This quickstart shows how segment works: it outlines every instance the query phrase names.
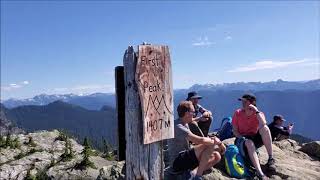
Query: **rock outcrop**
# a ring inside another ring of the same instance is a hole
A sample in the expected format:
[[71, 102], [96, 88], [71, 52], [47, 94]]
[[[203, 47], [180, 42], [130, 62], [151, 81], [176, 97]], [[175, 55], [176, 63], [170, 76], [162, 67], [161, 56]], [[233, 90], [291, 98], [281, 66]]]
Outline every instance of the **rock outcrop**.
[[305, 152], [305, 153], [315, 157], [320, 158], [320, 141], [314, 141], [312, 142], [301, 145], [303, 146], [301, 147], [300, 151]]
[[[53, 131], [43, 131], [26, 134], [12, 135], [13, 139], [17, 138], [19, 142], [20, 146], [13, 148], [8, 147], [0, 149], [0, 179], [16, 179], [21, 180], [31, 176], [37, 179], [86, 179], [101, 180], [118, 179], [120, 180], [125, 179], [125, 162], [109, 161], [97, 155], [88, 157], [95, 167], [88, 167], [84, 169], [77, 168], [78, 164], [83, 160], [82, 152], [84, 147], [72, 139], [68, 139], [72, 147], [73, 157], [68, 160], [62, 160], [62, 154], [65, 153], [65, 142], [60, 137], [59, 131]], [[320, 155], [319, 147], [319, 142], [313, 142], [300, 145], [294, 140], [289, 139], [273, 143], [274, 156], [276, 160], [276, 172], [267, 172], [264, 165], [267, 160], [267, 153], [264, 147], [259, 149], [259, 155], [263, 169], [270, 179], [315, 180], [320, 179], [320, 163], [319, 159]], [[204, 179], [209, 180], [224, 180], [235, 179], [229, 177], [225, 170], [224, 161], [222, 161], [204, 175]], [[223, 141], [226, 144], [233, 144], [234, 138]], [[34, 141], [30, 144], [30, 138]]]
[[[73, 139], [69, 139], [72, 149], [73, 157], [67, 160], [63, 160], [61, 156], [65, 151], [65, 141], [59, 139], [59, 131], [56, 130], [52, 131], [43, 131], [32, 133], [25, 135], [21, 134], [17, 135], [11, 135], [14, 140], [17, 136], [20, 146], [17, 148], [1, 148], [0, 153], [0, 179], [4, 179], [8, 180], [13, 179], [22, 180], [26, 178], [26, 176], [38, 179], [96, 179], [99, 175], [102, 167], [115, 164], [115, 162], [107, 160], [97, 155], [93, 155], [89, 157], [95, 168], [89, 167], [82, 169], [77, 168], [77, 166], [83, 159], [82, 153], [83, 146], [79, 144]], [[30, 143], [30, 138], [32, 139], [32, 143]]]
[[[274, 179], [278, 180], [282, 179], [295, 180], [320, 180], [320, 173], [319, 148], [319, 142], [314, 142], [303, 144], [301, 148], [296, 141], [289, 139], [277, 142], [274, 142], [273, 147], [274, 156], [276, 160], [276, 172], [268, 172], [265, 165], [267, 161], [268, 156], [265, 147], [258, 148], [260, 161], [263, 170], [267, 175], [270, 179]], [[224, 164], [223, 160], [213, 168], [204, 175], [204, 180], [225, 180], [234, 179], [236, 178], [231, 178], [227, 175]], [[233, 144], [235, 138], [231, 138], [223, 141], [226, 145]]]

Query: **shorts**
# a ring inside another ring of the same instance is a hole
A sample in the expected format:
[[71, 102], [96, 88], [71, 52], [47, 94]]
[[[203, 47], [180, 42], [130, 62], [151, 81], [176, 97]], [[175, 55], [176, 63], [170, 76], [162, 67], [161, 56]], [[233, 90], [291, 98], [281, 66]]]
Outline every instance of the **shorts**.
[[183, 151], [179, 153], [178, 157], [176, 157], [173, 163], [173, 167], [172, 167], [174, 171], [178, 172], [192, 170], [199, 166], [199, 162], [196, 156], [194, 149], [192, 148], [193, 149]]
[[245, 145], [245, 140], [249, 140], [248, 139], [252, 140], [256, 148], [256, 150], [262, 146], [263, 146], [263, 141], [261, 136], [258, 132], [257, 134], [248, 136], [248, 135], [243, 138], [236, 138], [235, 142], [234, 144], [239, 148], [240, 154], [244, 157], [248, 157], [248, 153], [247, 149]]
[[264, 145], [263, 142], [262, 138], [259, 132], [257, 134], [248, 136], [243, 136], [247, 139], [248, 139], [252, 140], [256, 148], [257, 149]]

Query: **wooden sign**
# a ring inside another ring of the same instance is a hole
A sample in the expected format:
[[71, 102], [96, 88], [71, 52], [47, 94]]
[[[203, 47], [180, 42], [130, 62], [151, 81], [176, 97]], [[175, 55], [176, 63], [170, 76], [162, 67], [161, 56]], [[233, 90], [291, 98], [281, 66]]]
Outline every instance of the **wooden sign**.
[[170, 54], [167, 46], [141, 45], [138, 48], [138, 58], [136, 68], [135, 78], [139, 93], [142, 108], [143, 130], [143, 140], [144, 144], [147, 144], [165, 139], [174, 138], [174, 128], [173, 105], [173, 97], [172, 76]]

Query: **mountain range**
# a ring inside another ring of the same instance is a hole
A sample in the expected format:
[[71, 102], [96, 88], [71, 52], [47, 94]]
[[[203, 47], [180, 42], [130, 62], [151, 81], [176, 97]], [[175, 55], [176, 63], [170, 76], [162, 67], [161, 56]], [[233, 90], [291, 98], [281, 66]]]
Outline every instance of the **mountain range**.
[[55, 101], [59, 100], [67, 103], [72, 104], [78, 105], [90, 110], [99, 110], [102, 106], [106, 105], [108, 106], [115, 107], [115, 103], [114, 94], [110, 93], [96, 93], [87, 95], [65, 94], [63, 95], [57, 94], [49, 95], [45, 94], [41, 94], [33, 97], [34, 98], [20, 99], [16, 99], [12, 98], [1, 102], [8, 108], [14, 108], [19, 106], [28, 105], [46, 105]]
[[103, 138], [116, 147], [116, 138], [117, 130], [115, 112], [114, 108], [106, 106], [102, 107], [101, 110], [89, 110], [79, 106], [60, 101], [55, 101], [49, 104], [41, 106], [35, 105], [26, 105], [8, 109], [1, 105], [1, 111], [5, 116], [6, 118], [4, 122], [12, 122], [16, 128], [18, 127], [28, 132], [31, 132], [39, 130], [50, 130], [57, 129], [65, 131], [80, 141], [82, 141], [84, 137], [88, 137], [96, 147], [102, 144], [102, 140]]
[[[175, 94], [186, 93], [193, 90], [200, 91], [264, 91], [273, 91], [296, 90], [309, 91], [316, 90], [320, 90], [320, 79], [313, 80], [307, 81], [296, 81], [298, 82], [284, 81], [280, 79], [276, 81], [266, 82], [239, 82], [235, 83], [211, 84], [203, 84], [205, 85], [196, 84], [192, 86], [188, 89], [178, 89], [174, 90]], [[46, 105], [52, 102], [59, 100], [72, 104], [78, 105], [90, 110], [99, 110], [102, 106], [107, 105], [115, 108], [115, 95], [112, 93], [95, 93], [88, 95], [64, 94], [65, 95], [55, 94], [51, 95], [43, 94], [37, 95], [32, 98], [22, 99], [17, 99], [13, 98], [0, 101], [8, 108], [12, 108], [17, 107], [23, 105]]]
[[[228, 116], [232, 116], [234, 111], [242, 105], [236, 99], [248, 91], [254, 93], [257, 97], [258, 108], [266, 114], [267, 120], [270, 123], [274, 114], [281, 114], [290, 122], [294, 123], [294, 132], [315, 140], [320, 140], [320, 135], [318, 129], [320, 122], [317, 113], [320, 109], [320, 79], [308, 81], [298, 82], [291, 82], [280, 80], [264, 83], [258, 82], [240, 83], [228, 83], [217, 85], [208, 84], [202, 85], [195, 85], [188, 89], [180, 89], [174, 90], [174, 103], [175, 105], [186, 98], [189, 91], [195, 90], [204, 97], [200, 102], [204, 107], [212, 111], [214, 115], [214, 119], [211, 130], [218, 128], [223, 118]], [[66, 128], [75, 134], [82, 134], [80, 137], [89, 136], [101, 139], [101, 136], [115, 137], [109, 133], [112, 130], [116, 131], [115, 99], [115, 95], [110, 93], [96, 93], [91, 95], [81, 96], [72, 94], [60, 95], [48, 95], [42, 94], [29, 99], [10, 99], [1, 102], [6, 106], [6, 111], [10, 112], [12, 121], [28, 131], [38, 129], [43, 129]], [[114, 145], [115, 139], [109, 139]]]

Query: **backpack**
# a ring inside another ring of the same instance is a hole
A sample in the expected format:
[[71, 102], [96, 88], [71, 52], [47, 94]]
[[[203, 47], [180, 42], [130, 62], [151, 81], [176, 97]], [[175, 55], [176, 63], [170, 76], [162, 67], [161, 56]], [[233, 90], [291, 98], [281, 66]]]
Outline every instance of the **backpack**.
[[233, 133], [232, 124], [232, 119], [231, 117], [227, 117], [222, 120], [221, 125], [219, 129], [216, 130], [218, 130], [217, 134], [218, 138], [222, 141], [226, 139], [234, 137]]
[[225, 166], [228, 174], [232, 177], [239, 178], [244, 178], [249, 177], [253, 175], [253, 173], [245, 164], [245, 162], [239, 151], [238, 147], [237, 146], [232, 144], [227, 146], [224, 158], [225, 162]]

